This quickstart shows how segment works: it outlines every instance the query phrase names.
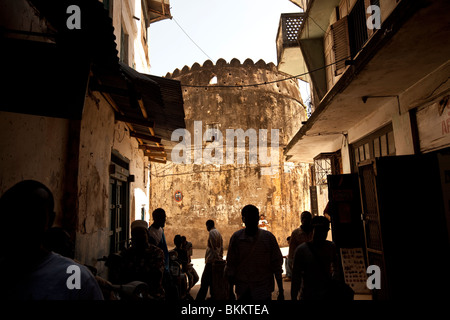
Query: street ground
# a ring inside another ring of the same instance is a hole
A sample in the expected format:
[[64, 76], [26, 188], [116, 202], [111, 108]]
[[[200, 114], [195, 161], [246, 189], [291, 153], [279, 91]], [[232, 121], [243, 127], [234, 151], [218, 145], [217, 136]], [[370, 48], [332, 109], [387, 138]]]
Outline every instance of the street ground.
[[[195, 300], [195, 298], [200, 287], [201, 278], [204, 267], [205, 262], [204, 261], [205, 249], [194, 249], [193, 251], [192, 262], [196, 271], [198, 274], [200, 279], [196, 285], [191, 289], [191, 295]], [[284, 281], [284, 292], [286, 300], [290, 300], [290, 287], [291, 282]], [[288, 247], [280, 248], [284, 257], [288, 254]], [[278, 288], [276, 284], [275, 285], [276, 287], [274, 292], [271, 299], [276, 300], [277, 296]], [[224, 251], [224, 259], [226, 259], [226, 251]], [[209, 292], [208, 293], [207, 298], [210, 297]], [[284, 264], [283, 269], [285, 272]], [[282, 274], [285, 276], [285, 273]]]
[[[200, 288], [201, 277], [202, 275], [205, 263], [204, 261], [205, 249], [194, 249], [193, 251], [192, 262], [196, 271], [198, 274], [200, 279], [197, 283], [191, 290], [191, 296], [195, 299]], [[285, 300], [291, 300], [291, 296], [290, 292], [291, 286], [291, 281], [283, 281], [283, 285]], [[355, 295], [355, 300], [371, 300], [371, 296], [365, 295]], [[277, 297], [278, 288], [275, 282], [275, 289], [272, 295], [272, 299], [276, 301]], [[283, 256], [287, 256], [289, 247], [283, 247], [279, 249], [281, 249]], [[283, 267], [283, 277], [285, 277], [285, 260], [284, 258]], [[226, 259], [226, 251], [224, 251], [224, 259]], [[209, 292], [208, 293], [207, 298], [210, 297]]]

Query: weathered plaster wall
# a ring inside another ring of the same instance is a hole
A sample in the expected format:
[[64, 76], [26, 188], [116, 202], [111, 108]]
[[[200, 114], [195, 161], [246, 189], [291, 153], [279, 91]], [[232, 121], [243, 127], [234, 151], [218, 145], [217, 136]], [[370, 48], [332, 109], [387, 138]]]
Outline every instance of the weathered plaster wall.
[[[306, 111], [303, 106], [297, 80], [293, 79], [277, 82], [272, 82], [290, 77], [290, 75], [278, 71], [273, 63], [266, 64], [262, 59], [255, 63], [249, 58], [242, 63], [237, 59], [232, 59], [229, 64], [223, 59], [219, 59], [215, 65], [208, 59], [201, 67], [197, 62], [190, 68], [186, 66], [181, 70], [176, 69], [173, 73], [165, 76], [178, 80], [183, 84], [192, 85], [208, 85], [213, 76], [217, 76], [217, 86], [212, 85], [207, 87], [183, 87], [183, 96], [185, 104], [186, 128], [193, 133], [193, 121], [201, 121], [205, 123], [218, 123], [220, 130], [241, 128], [268, 129], [275, 128], [280, 130], [280, 144], [286, 144], [295, 133], [301, 125], [301, 121], [306, 120]], [[246, 85], [266, 82], [268, 84], [259, 86], [223, 88], [219, 86], [233, 86]]]
[[[255, 64], [249, 58], [242, 64], [236, 58], [228, 63], [220, 58], [215, 65], [209, 60], [201, 66], [196, 62], [191, 68], [185, 67], [165, 76], [178, 80], [183, 84], [194, 85], [204, 85], [208, 87], [183, 87], [183, 94], [187, 129], [194, 138], [194, 121], [202, 121], [202, 133], [205, 133], [207, 125], [216, 124], [224, 136], [223, 146], [225, 151], [226, 141], [225, 137], [226, 129], [241, 129], [245, 131], [249, 129], [280, 129], [280, 143], [278, 172], [272, 175], [263, 175], [259, 164], [208, 164], [151, 164], [151, 208], [163, 207], [168, 215], [165, 231], [169, 246], [173, 245], [173, 237], [177, 234], [183, 234], [198, 248], [205, 247], [208, 234], [205, 225], [206, 220], [211, 219], [216, 221], [217, 229], [222, 233], [226, 247], [233, 232], [242, 227], [241, 210], [246, 204], [255, 204], [270, 223], [269, 230], [273, 232], [281, 245], [287, 245], [286, 238], [299, 224], [299, 213], [310, 208], [308, 183], [310, 178], [310, 165], [284, 163], [281, 150], [306, 119], [306, 112], [302, 104], [298, 84], [295, 80], [289, 80], [269, 83], [289, 76], [279, 72], [272, 63], [267, 64], [261, 60]], [[176, 191], [182, 192], [184, 198], [178, 202], [173, 198]], [[267, 83], [261, 86], [239, 87], [244, 84]], [[208, 85], [213, 77], [217, 77], [217, 85]], [[224, 85], [237, 85], [238, 87], [227, 88], [220, 87]]]
[[114, 129], [114, 116], [111, 109], [98, 94], [89, 93], [86, 98], [81, 124], [79, 155], [78, 198], [78, 224], [76, 238], [76, 258], [85, 263], [96, 266], [96, 259], [108, 254], [109, 210], [109, 167], [111, 156], [111, 148]]
[[137, 219], [141, 219], [141, 208], [144, 207], [147, 220], [149, 216], [148, 212], [149, 204], [149, 176], [148, 162], [147, 158], [143, 156], [143, 151], [138, 149], [138, 141], [134, 138], [130, 137], [129, 130], [126, 124], [122, 122], [116, 122], [114, 128], [114, 133], [113, 137], [112, 148], [119, 152], [123, 156], [129, 160], [130, 174], [135, 176], [135, 181], [130, 184], [130, 221]]
[[[34, 9], [27, 0], [2, 0], [0, 3], [0, 16], [1, 26], [13, 30], [21, 30], [39, 33], [48, 33], [47, 23], [45, 19], [39, 17]], [[45, 37], [39, 36], [20, 34], [9, 33], [8, 37], [14, 37], [28, 40], [50, 42]]]
[[146, 160], [138, 146], [136, 139], [130, 137], [129, 130], [124, 122], [115, 122], [113, 110], [106, 100], [99, 93], [89, 93], [86, 98], [81, 125], [79, 159], [78, 196], [79, 200], [78, 221], [76, 240], [76, 258], [84, 263], [90, 264], [99, 268], [99, 273], [104, 272], [104, 265], [95, 261], [99, 258], [109, 254], [110, 211], [109, 206], [110, 201], [109, 188], [110, 181], [109, 166], [111, 162], [111, 153], [113, 149], [129, 160], [130, 174], [135, 176], [135, 182], [131, 182], [129, 198], [130, 210], [130, 222], [141, 218], [141, 209], [144, 204], [148, 218], [148, 173]]
[[[96, 259], [109, 254], [109, 239], [108, 235], [110, 226], [109, 205], [109, 167], [111, 160], [111, 150], [115, 149], [130, 160], [130, 174], [135, 175], [135, 182], [130, 183], [130, 220], [140, 219], [143, 204], [148, 218], [149, 196], [147, 162], [135, 139], [131, 138], [125, 124], [121, 122], [115, 122], [112, 109], [102, 97], [95, 93], [89, 93], [86, 98], [80, 130], [76, 126], [71, 126], [71, 120], [4, 112], [0, 112], [0, 195], [20, 180], [29, 179], [39, 180], [52, 190], [55, 200], [56, 224], [73, 228], [76, 235], [76, 260], [99, 267], [99, 273], [103, 272], [103, 265], [97, 263]], [[67, 196], [66, 192], [77, 192], [75, 226], [69, 225], [74, 217], [67, 217]], [[71, 138], [79, 135], [79, 142], [77, 172], [70, 169], [69, 163], [74, 161], [68, 157], [73, 152]], [[68, 177], [79, 181], [77, 187], [68, 189]]]
[[[152, 165], [151, 188], [151, 208], [163, 207], [166, 211], [168, 216], [165, 231], [168, 243], [172, 245], [174, 235], [183, 233], [198, 249], [205, 246], [207, 237], [205, 224], [206, 220], [211, 219], [215, 220], [217, 229], [222, 233], [226, 247], [233, 232], [238, 230], [242, 225], [240, 210], [247, 204], [255, 204], [270, 223], [269, 230], [274, 233], [281, 245], [286, 245], [286, 238], [294, 228], [300, 224], [299, 213], [310, 208], [308, 182], [310, 169], [308, 165], [302, 165], [293, 169], [288, 173], [281, 170], [278, 174], [271, 176], [262, 176], [258, 167], [223, 166], [219, 169], [211, 165], [180, 165], [170, 169], [158, 164]], [[176, 191], [181, 191], [183, 195], [182, 201], [178, 202], [174, 200], [173, 196]]]
[[[117, 48], [120, 57], [121, 44], [120, 46], [121, 36], [121, 29], [129, 35], [128, 51], [129, 59], [126, 63], [138, 71], [145, 73], [150, 73], [150, 66], [146, 52], [148, 52], [148, 46], [146, 43], [147, 49], [144, 48], [144, 43], [141, 41], [142, 33], [146, 32], [145, 26], [142, 22], [143, 18], [141, 4], [141, 0], [113, 0], [113, 15], [112, 17], [114, 30], [114, 34], [116, 37]], [[140, 18], [141, 20], [134, 19], [133, 16]]]
[[[69, 139], [69, 120], [59, 119], [32, 115], [4, 112], [0, 112], [0, 195], [15, 184], [22, 180], [29, 179], [37, 180], [48, 186], [55, 195], [55, 210], [58, 222], [63, 211], [64, 184], [66, 175], [67, 147]], [[0, 2], [0, 16], [1, 26], [7, 29], [22, 30], [39, 33], [44, 33], [48, 32], [46, 21], [38, 16], [35, 11], [26, 0], [5, 0]], [[50, 41], [44, 37], [20, 34], [8, 33], [7, 37], [38, 41]]]
[[30, 115], [5, 112], [0, 112], [0, 195], [15, 184], [23, 180], [30, 179], [36, 180], [41, 182], [48, 186], [54, 194], [55, 202], [55, 211], [59, 220], [62, 210], [62, 204], [66, 172], [67, 151], [69, 128], [69, 120]]

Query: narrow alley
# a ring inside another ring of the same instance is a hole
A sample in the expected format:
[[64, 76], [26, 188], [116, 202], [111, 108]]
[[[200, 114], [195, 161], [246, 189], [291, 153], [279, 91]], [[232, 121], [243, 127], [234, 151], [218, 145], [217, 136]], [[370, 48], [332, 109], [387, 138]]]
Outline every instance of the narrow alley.
[[[118, 299], [160, 312], [164, 304], [177, 318], [225, 301], [228, 285], [233, 287], [241, 307], [258, 300], [263, 307], [275, 306], [269, 317], [279, 318], [314, 299], [322, 303], [368, 300], [365, 315], [380, 301], [408, 301], [409, 307], [450, 297], [450, 115], [450, 0], [195, 0], [1, 0], [0, 4], [1, 80], [0, 99], [0, 270], [5, 277], [0, 297], [4, 301], [41, 300], [113, 300], [111, 309], [121, 308]], [[189, 248], [193, 248], [192, 265], [200, 278], [187, 296], [188, 286], [196, 276], [189, 268]], [[205, 301], [194, 301], [203, 283], [212, 285]], [[284, 298], [278, 291], [281, 282], [284, 288]]]

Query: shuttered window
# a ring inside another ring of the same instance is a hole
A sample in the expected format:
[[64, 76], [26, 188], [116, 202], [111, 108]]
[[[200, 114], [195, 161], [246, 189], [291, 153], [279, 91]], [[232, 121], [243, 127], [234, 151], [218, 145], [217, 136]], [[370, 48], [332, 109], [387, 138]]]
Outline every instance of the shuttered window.
[[129, 65], [129, 57], [128, 53], [129, 45], [129, 35], [125, 33], [125, 32], [122, 27], [121, 32], [121, 46], [120, 57], [120, 61], [128, 65]]
[[350, 50], [348, 28], [348, 21], [346, 16], [335, 23], [331, 25], [331, 30], [333, 38], [333, 48], [335, 60], [335, 75], [339, 75], [344, 71], [346, 66], [345, 64], [345, 60], [350, 58]]
[[368, 39], [368, 36], [373, 34], [373, 30], [367, 30], [366, 20], [370, 15], [366, 13], [367, 7], [371, 5], [375, 5], [379, 6], [379, 0], [357, 0], [349, 14], [340, 19], [335, 23], [331, 25], [331, 30], [333, 38], [333, 49], [335, 57], [336, 66], [335, 73], [336, 76], [342, 73], [346, 69], [345, 60], [355, 57], [362, 48]]

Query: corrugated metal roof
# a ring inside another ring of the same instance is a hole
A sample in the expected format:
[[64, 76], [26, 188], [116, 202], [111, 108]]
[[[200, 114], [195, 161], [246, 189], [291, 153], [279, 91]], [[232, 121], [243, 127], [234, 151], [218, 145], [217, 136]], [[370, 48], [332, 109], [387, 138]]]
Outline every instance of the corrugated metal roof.
[[[101, 2], [94, 0], [62, 0], [58, 1], [36, 0], [29, 1], [37, 10], [57, 31], [56, 42], [58, 47], [64, 48], [65, 52], [75, 52], [74, 57], [89, 57], [93, 63], [92, 68], [93, 75], [90, 81], [90, 89], [108, 93], [119, 110], [119, 114], [131, 124], [136, 134], [150, 136], [152, 131], [156, 137], [170, 141], [171, 135], [174, 130], [180, 128], [185, 128], [183, 101], [180, 83], [178, 81], [144, 74], [140, 73], [119, 61], [112, 21]], [[66, 25], [67, 15], [66, 10], [69, 5], [78, 5], [82, 11], [81, 30], [69, 30]]]
[[[140, 73], [129, 67], [121, 63], [118, 72], [103, 70], [97, 73], [94, 67], [94, 76], [90, 83], [92, 90], [96, 90], [108, 93], [113, 100], [123, 116], [130, 118], [129, 122], [133, 127], [137, 133], [150, 135], [149, 126], [145, 129], [141, 121], [146, 121], [153, 122], [153, 128], [155, 136], [165, 140], [170, 141], [171, 135], [173, 131], [179, 128], [185, 128], [185, 117], [181, 87], [180, 82], [178, 81]], [[145, 116], [141, 108], [144, 108]], [[138, 103], [142, 102], [142, 106]]]
[[[57, 31], [57, 44], [73, 48], [78, 51], [86, 54], [93, 58], [93, 62], [97, 65], [110, 68], [116, 66], [119, 60], [112, 21], [104, 7], [103, 3], [96, 0], [60, 0], [56, 1], [40, 0], [28, 0], [39, 12]], [[77, 30], [69, 30], [66, 25], [68, 16], [67, 9], [70, 5], [78, 5], [82, 14], [81, 19], [81, 29]]]
[[[149, 75], [146, 76], [159, 84], [164, 105], [162, 108], [151, 108], [148, 111], [150, 118], [160, 119], [160, 121], [155, 121], [155, 134], [159, 134], [164, 140], [170, 140], [173, 131], [179, 128], [186, 128], [185, 119], [184, 106], [181, 85], [180, 81]], [[163, 117], [165, 121], [161, 121]]]

